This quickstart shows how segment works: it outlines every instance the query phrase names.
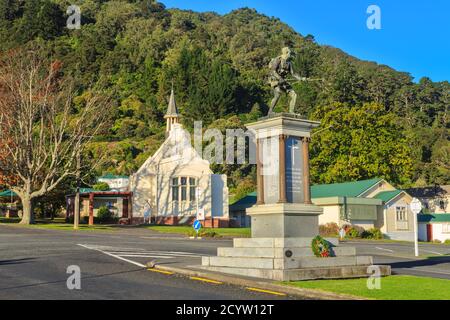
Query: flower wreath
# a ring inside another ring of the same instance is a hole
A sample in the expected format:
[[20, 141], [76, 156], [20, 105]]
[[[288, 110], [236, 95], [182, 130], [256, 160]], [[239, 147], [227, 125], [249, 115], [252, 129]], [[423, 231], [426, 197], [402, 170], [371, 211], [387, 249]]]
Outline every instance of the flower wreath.
[[320, 257], [322, 258], [331, 256], [331, 253], [329, 243], [320, 236], [316, 236], [312, 241], [312, 250], [316, 257]]

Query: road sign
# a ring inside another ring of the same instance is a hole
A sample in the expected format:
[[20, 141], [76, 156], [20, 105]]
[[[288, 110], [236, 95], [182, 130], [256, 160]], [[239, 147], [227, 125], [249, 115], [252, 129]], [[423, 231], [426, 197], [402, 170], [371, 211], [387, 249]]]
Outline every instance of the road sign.
[[204, 209], [198, 209], [197, 216], [197, 220], [202, 221], [206, 220], [205, 219], [205, 213]]
[[422, 204], [419, 199], [415, 198], [414, 197], [410, 205], [410, 207], [411, 211], [415, 214], [419, 214], [422, 210]]
[[196, 220], [193, 225], [193, 227], [197, 233], [198, 233], [198, 232], [202, 227], [202, 225], [200, 221], [198, 220]]

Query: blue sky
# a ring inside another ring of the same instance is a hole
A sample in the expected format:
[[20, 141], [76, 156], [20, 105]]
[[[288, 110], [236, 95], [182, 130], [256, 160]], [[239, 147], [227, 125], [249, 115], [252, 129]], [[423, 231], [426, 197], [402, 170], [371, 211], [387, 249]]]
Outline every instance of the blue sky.
[[[330, 45], [337, 47], [358, 58], [388, 65], [399, 71], [410, 72], [417, 82], [421, 77], [426, 76], [435, 81], [450, 80], [450, 0], [374, 0], [370, 1], [362, 0], [347, 0], [343, 1], [329, 0], [224, 0], [219, 1], [205, 0], [160, 0], [169, 8], [189, 9], [196, 11], [213, 11], [224, 15], [234, 9], [245, 7], [255, 8], [259, 12], [269, 16], [276, 16], [303, 35], [311, 34], [315, 36], [318, 43]], [[368, 6], [373, 4], [379, 6], [381, 10], [381, 30], [369, 30], [365, 24], [369, 16], [366, 12]]]

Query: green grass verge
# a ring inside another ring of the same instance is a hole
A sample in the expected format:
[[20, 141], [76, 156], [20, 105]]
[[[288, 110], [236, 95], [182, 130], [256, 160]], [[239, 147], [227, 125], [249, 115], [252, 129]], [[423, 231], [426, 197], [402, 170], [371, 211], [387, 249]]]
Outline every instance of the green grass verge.
[[[219, 236], [227, 236], [234, 237], [232, 236], [246, 237], [251, 237], [251, 232], [250, 228], [202, 228], [202, 231], [213, 232]], [[144, 228], [162, 233], [184, 234], [185, 235], [191, 234], [193, 232], [193, 228], [190, 226], [144, 226]]]
[[[65, 218], [57, 218], [53, 220], [47, 219], [37, 219], [33, 225], [20, 225], [19, 223], [21, 219], [19, 218], [8, 218], [0, 217], [0, 224], [4, 224], [11, 225], [18, 227], [30, 228], [43, 229], [57, 230], [68, 231], [74, 231], [73, 224], [65, 223]], [[114, 226], [103, 225], [99, 225], [89, 226], [85, 224], [79, 224], [79, 231], [113, 231], [118, 229]]]
[[368, 290], [367, 285], [368, 279], [321, 280], [288, 282], [284, 282], [281, 284], [303, 288], [324, 290], [336, 293], [347, 294], [373, 299], [386, 300], [450, 300], [450, 280], [432, 278], [398, 275], [400, 276], [390, 276], [381, 278], [381, 289]]

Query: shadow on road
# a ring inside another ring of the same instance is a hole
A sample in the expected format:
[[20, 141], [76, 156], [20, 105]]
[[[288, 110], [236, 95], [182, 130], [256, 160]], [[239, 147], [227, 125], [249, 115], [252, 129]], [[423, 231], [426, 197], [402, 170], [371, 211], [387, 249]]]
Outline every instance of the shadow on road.
[[[26, 288], [56, 284], [62, 283], [66, 283], [68, 279], [63, 279], [59, 280], [35, 283], [22, 285], [9, 287], [0, 288], [0, 291], [4, 291], [8, 290]], [[83, 276], [81, 278], [82, 280], [91, 279], [96, 279], [104, 277], [119, 275], [136, 273], [137, 272], [141, 272], [146, 270], [146, 268], [138, 268], [138, 269], [116, 272], [100, 274], [99, 275]]]
[[444, 256], [440, 257], [432, 257], [422, 260], [415, 260], [396, 262], [392, 263], [388, 263], [393, 269], [397, 268], [401, 269], [418, 267], [435, 266], [440, 264], [449, 263], [450, 263], [450, 256]]
[[0, 260], [0, 266], [5, 265], [9, 265], [22, 264], [32, 262], [30, 261], [35, 260], [35, 258], [21, 258], [23, 259], [18, 259], [4, 260]]

